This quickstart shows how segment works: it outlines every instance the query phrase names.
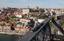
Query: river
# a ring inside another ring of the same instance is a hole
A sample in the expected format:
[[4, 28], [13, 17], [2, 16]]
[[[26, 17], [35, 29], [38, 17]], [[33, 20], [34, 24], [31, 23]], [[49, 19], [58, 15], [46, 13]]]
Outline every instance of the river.
[[21, 37], [23, 36], [15, 35], [4, 35], [0, 34], [0, 41], [17, 41], [21, 40]]

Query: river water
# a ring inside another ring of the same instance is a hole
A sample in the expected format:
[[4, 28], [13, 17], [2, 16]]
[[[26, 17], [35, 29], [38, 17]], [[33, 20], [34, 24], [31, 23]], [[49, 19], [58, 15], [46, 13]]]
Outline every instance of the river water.
[[0, 41], [17, 41], [21, 40], [21, 37], [23, 36], [15, 35], [4, 35], [0, 34]]

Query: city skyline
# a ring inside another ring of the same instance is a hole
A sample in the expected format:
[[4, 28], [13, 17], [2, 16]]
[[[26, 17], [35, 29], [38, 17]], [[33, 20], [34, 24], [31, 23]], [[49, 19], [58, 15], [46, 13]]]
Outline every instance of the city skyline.
[[30, 7], [34, 7], [38, 6], [42, 8], [64, 8], [64, 0], [0, 0], [0, 8], [7, 7], [12, 7], [21, 8], [24, 7], [22, 8]]

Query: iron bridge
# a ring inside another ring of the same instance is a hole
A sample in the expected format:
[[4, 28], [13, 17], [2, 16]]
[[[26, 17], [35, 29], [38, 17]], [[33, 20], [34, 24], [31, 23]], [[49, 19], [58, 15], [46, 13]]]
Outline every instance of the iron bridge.
[[[39, 25], [32, 29], [32, 31], [27, 32], [27, 34], [21, 39], [18, 41], [64, 41], [64, 32], [61, 26], [56, 22], [52, 16], [49, 17], [43, 22]], [[52, 34], [51, 30], [52, 30], [49, 23], [50, 23], [50, 21], [54, 24], [63, 35], [60, 35]]]

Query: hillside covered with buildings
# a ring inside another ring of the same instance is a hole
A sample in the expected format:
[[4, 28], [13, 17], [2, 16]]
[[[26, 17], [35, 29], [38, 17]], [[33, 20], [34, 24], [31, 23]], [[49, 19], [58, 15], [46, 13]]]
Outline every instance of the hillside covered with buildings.
[[[4, 8], [0, 9], [0, 32], [16, 32], [17, 33], [26, 32], [30, 30], [32, 29], [30, 28], [33, 28], [35, 24], [39, 25], [37, 24], [45, 20], [48, 16], [53, 15], [52, 12], [55, 13], [56, 19], [60, 19], [62, 20], [64, 16], [63, 17], [64, 13], [64, 9], [61, 9], [57, 8], [59, 9], [53, 8], [55, 9], [51, 8], [40, 8], [36, 7], [38, 8]], [[57, 17], [58, 17], [59, 18], [57, 18]]]

